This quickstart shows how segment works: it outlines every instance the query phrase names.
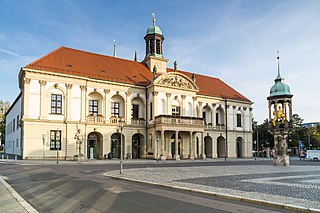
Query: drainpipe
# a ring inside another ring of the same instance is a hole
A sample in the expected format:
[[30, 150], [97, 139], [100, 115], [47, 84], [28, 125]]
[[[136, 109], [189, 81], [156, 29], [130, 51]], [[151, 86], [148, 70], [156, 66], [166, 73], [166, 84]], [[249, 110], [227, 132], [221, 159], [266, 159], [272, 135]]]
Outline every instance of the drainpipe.
[[225, 126], [225, 132], [226, 136], [225, 147], [225, 162], [227, 158], [228, 148], [228, 132], [227, 125], [228, 127], [227, 115], [228, 111], [227, 110], [227, 99], [225, 99], [225, 121], [226, 119]]
[[146, 87], [145, 91], [146, 103], [146, 135], [145, 139], [146, 147], [146, 160], [148, 157], [148, 122], [149, 124], [148, 119], [148, 107], [149, 109], [148, 104], [148, 92]]

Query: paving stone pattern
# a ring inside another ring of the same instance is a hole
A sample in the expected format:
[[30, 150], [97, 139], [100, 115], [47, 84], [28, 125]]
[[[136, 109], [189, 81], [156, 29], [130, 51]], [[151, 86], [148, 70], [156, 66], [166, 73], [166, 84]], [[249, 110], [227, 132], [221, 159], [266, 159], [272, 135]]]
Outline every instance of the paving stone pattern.
[[150, 168], [130, 169], [125, 170], [123, 175], [119, 175], [118, 171], [109, 172], [104, 175], [132, 180], [157, 184], [176, 187], [181, 187], [196, 190], [227, 195], [238, 196], [250, 199], [255, 199], [283, 205], [289, 205], [320, 210], [320, 166], [292, 166], [286, 167], [264, 166], [247, 166], [213, 166], [191, 167]]

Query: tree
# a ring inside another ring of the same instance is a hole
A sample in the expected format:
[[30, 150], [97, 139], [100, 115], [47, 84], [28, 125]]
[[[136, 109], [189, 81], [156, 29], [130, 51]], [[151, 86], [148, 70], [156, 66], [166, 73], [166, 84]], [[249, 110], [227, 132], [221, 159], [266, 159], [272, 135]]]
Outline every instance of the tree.
[[[259, 146], [263, 145], [264, 147], [268, 147], [267, 146], [272, 148], [274, 143], [274, 141], [273, 137], [268, 131], [268, 119], [265, 119], [263, 123], [261, 124], [259, 124], [255, 121], [253, 121], [253, 140], [256, 141], [257, 141], [257, 134], [258, 136], [258, 138]], [[257, 133], [258, 131], [258, 134]]]
[[0, 135], [1, 145], [4, 145], [5, 141], [5, 133], [6, 123], [6, 119], [5, 115], [8, 110], [10, 106], [10, 105], [8, 101], [4, 101], [0, 100]]

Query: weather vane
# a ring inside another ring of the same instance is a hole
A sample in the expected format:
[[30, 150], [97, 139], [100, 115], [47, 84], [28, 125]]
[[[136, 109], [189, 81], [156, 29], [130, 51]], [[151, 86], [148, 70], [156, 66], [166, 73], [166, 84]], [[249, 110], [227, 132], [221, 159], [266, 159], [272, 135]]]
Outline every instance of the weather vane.
[[279, 54], [279, 50], [277, 50], [277, 59], [279, 60], [280, 59]]
[[155, 25], [156, 19], [155, 12], [152, 12], [153, 20], [153, 25]]

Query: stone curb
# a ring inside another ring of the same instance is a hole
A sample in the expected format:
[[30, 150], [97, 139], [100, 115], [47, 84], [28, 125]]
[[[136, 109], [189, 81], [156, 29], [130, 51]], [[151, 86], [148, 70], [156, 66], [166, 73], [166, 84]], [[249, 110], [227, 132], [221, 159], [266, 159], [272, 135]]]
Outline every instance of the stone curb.
[[104, 173], [103, 175], [107, 177], [110, 177], [116, 179], [130, 181], [134, 182], [147, 184], [152, 185], [169, 188], [183, 190], [193, 192], [210, 195], [215, 197], [233, 200], [249, 203], [257, 204], [262, 205], [274, 207], [288, 210], [304, 212], [313, 213], [320, 213], [320, 209], [308, 208], [292, 205], [274, 202], [261, 200], [257, 199], [243, 197], [239, 196], [220, 193], [206, 191], [195, 189], [188, 188], [184, 187], [174, 186], [157, 183], [151, 182], [132, 179], [124, 177], [114, 176]]
[[2, 176], [0, 176], [0, 180], [1, 184], [3, 184], [11, 194], [25, 210], [30, 213], [37, 213], [39, 212], [35, 209], [28, 203], [13, 189], [5, 180], [6, 178]]

